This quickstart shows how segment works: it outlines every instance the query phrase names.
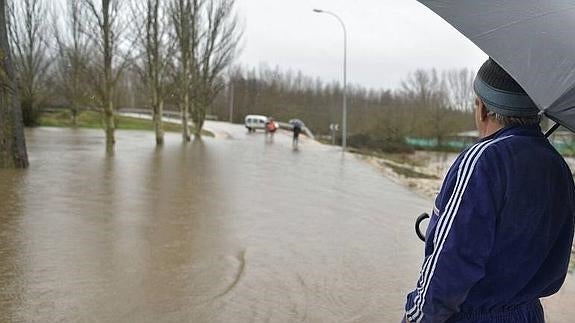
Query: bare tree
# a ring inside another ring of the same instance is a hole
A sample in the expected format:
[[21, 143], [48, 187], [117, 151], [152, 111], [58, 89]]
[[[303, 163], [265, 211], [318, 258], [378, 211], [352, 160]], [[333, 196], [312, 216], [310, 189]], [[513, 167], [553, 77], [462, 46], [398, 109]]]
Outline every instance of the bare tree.
[[161, 145], [164, 141], [164, 131], [162, 121], [163, 109], [166, 96], [168, 94], [167, 87], [167, 75], [170, 65], [170, 61], [173, 51], [173, 47], [167, 38], [167, 28], [165, 0], [145, 0], [136, 4], [134, 11], [136, 14], [133, 20], [135, 22], [138, 41], [142, 51], [141, 55], [142, 59], [137, 63], [137, 67], [147, 91], [152, 109], [153, 120], [156, 136], [156, 144]]
[[473, 88], [473, 84], [475, 73], [467, 68], [461, 69], [453, 69], [445, 72], [444, 78], [447, 82], [447, 91], [449, 99], [453, 107], [465, 111], [472, 111], [475, 94]]
[[190, 95], [190, 88], [194, 80], [192, 71], [195, 69], [195, 54], [197, 49], [198, 29], [198, 17], [200, 8], [203, 4], [204, 0], [173, 0], [170, 7], [170, 14], [175, 33], [175, 39], [177, 43], [177, 49], [178, 71], [176, 76], [178, 87], [177, 91], [179, 98], [179, 102], [182, 124], [182, 135], [184, 141], [190, 141], [189, 125]]
[[21, 111], [19, 106], [18, 93], [15, 74], [11, 60], [11, 54], [7, 32], [6, 5], [5, 0], [0, 0], [0, 168], [26, 168], [28, 165], [28, 160], [23, 127]]
[[60, 13], [62, 9], [65, 13], [64, 25], [59, 25], [57, 16], [54, 17], [53, 31], [57, 47], [57, 58], [56, 68], [54, 72], [55, 76], [54, 88], [57, 95], [63, 98], [66, 103], [69, 107], [72, 115], [72, 123], [76, 127], [78, 113], [80, 109], [88, 104], [89, 91], [86, 78], [86, 69], [89, 64], [89, 39], [86, 35], [83, 29], [83, 23], [87, 17], [85, 8], [76, 0], [67, 0], [64, 8], [58, 8], [56, 14]]
[[401, 82], [402, 91], [406, 97], [412, 99], [422, 107], [429, 105], [437, 91], [440, 91], [442, 86], [441, 81], [437, 72], [435, 69], [427, 70], [418, 69], [413, 73], [409, 73], [406, 79]]
[[[413, 73], [408, 75], [407, 79], [402, 82], [403, 94], [407, 99], [407, 103], [412, 106], [411, 109], [412, 128], [410, 132], [422, 135], [428, 137], [434, 137], [441, 146], [444, 137], [452, 132], [454, 128], [451, 115], [454, 108], [450, 103], [447, 88], [447, 83], [444, 77], [440, 77], [439, 73], [434, 69], [431, 70], [418, 70]], [[424, 120], [419, 116], [425, 116]], [[444, 72], [441, 76], [445, 76]]]
[[432, 83], [437, 83], [436, 80], [432, 80], [429, 72], [419, 69], [413, 73], [409, 73], [406, 78], [401, 83], [401, 88], [398, 92], [400, 97], [404, 100], [404, 114], [407, 116], [409, 129], [408, 132], [417, 134], [419, 126], [415, 120], [419, 120], [418, 116], [423, 112], [421, 111], [430, 105], [432, 94]]
[[82, 0], [88, 13], [86, 30], [96, 51], [94, 54], [99, 58], [100, 62], [95, 64], [90, 64], [88, 69], [92, 80], [96, 98], [102, 112], [106, 136], [106, 149], [109, 153], [113, 152], [115, 143], [116, 111], [114, 99], [117, 82], [124, 68], [126, 67], [128, 60], [120, 56], [120, 44], [122, 40], [122, 35], [125, 25], [121, 20], [122, 16], [122, 7], [123, 1], [119, 0]]
[[47, 12], [45, 5], [41, 0], [22, 0], [18, 1], [12, 0], [9, 3], [8, 8], [10, 15], [10, 39], [14, 57], [15, 66], [19, 77], [20, 95], [24, 121], [26, 125], [32, 126], [37, 123], [38, 115], [38, 105], [42, 100], [45, 93], [44, 83], [48, 69], [50, 65], [46, 40], [46, 26], [45, 19]]
[[203, 6], [200, 16], [200, 25], [201, 30], [198, 45], [193, 73], [195, 82], [192, 86], [193, 99], [192, 112], [195, 135], [200, 137], [206, 114], [207, 107], [211, 105], [216, 96], [225, 86], [225, 81], [221, 74], [230, 65], [235, 57], [242, 34], [237, 18], [234, 12], [235, 0], [210, 0]]

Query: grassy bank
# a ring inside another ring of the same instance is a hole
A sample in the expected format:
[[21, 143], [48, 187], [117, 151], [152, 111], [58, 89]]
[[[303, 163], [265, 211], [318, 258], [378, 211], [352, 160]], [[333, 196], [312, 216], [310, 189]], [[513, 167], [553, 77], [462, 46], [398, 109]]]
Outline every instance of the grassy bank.
[[430, 169], [430, 162], [429, 157], [426, 156], [433, 153], [424, 151], [408, 153], [390, 153], [365, 149], [361, 149], [349, 148], [349, 152], [360, 155], [365, 158], [375, 158], [380, 166], [388, 168], [394, 172], [394, 173], [407, 179], [422, 179], [437, 180], [441, 179], [441, 173], [437, 173], [436, 169]]
[[348, 149], [349, 152], [364, 155], [375, 157], [387, 160], [400, 164], [406, 164], [413, 167], [421, 167], [426, 165], [421, 161], [413, 158], [415, 151], [407, 153], [396, 153], [384, 152], [380, 150], [365, 149], [358, 149], [353, 147]]
[[[71, 114], [69, 111], [58, 111], [60, 112], [44, 113], [42, 114], [39, 120], [39, 126], [48, 127], [74, 127]], [[121, 116], [117, 116], [117, 129], [124, 130], [140, 130], [153, 131], [154, 127], [152, 121], [148, 120]], [[80, 128], [103, 129], [103, 121], [99, 112], [91, 111], [83, 111], [78, 114], [77, 118], [76, 127]], [[164, 130], [167, 132], [182, 132], [182, 127], [178, 124], [164, 122]], [[212, 133], [202, 129], [202, 136], [215, 137]]]

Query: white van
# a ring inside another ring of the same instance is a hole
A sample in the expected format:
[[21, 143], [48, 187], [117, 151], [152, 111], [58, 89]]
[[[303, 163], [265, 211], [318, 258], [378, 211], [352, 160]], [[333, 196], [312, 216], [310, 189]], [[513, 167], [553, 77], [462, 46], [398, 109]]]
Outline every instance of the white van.
[[254, 132], [258, 129], [266, 130], [266, 124], [268, 121], [268, 117], [261, 115], [247, 115], [245, 118], [245, 126], [248, 130], [250, 132]]

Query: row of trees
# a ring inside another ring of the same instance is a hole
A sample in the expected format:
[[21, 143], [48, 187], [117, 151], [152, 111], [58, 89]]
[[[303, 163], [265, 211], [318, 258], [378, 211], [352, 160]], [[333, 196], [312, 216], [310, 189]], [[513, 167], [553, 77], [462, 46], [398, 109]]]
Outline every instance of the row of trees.
[[242, 34], [235, 12], [235, 0], [66, 0], [62, 2], [53, 2], [46, 0], [8, 0], [8, 33], [19, 84], [22, 109], [25, 125], [34, 126], [41, 106], [55, 105], [70, 107], [74, 121], [80, 109], [96, 109], [101, 112], [106, 135], [106, 149], [112, 152], [115, 142], [116, 114], [120, 105], [126, 102], [126, 90], [141, 90], [145, 97], [138, 97], [138, 102], [152, 109], [157, 143], [162, 145], [164, 134], [161, 116], [166, 100], [178, 107], [182, 115], [183, 137], [188, 142], [191, 136], [188, 125], [191, 117], [196, 135], [200, 135], [208, 107], [223, 87], [223, 72], [232, 62], [237, 53]]
[[[457, 132], [473, 128], [472, 108], [474, 96], [472, 88], [474, 73], [467, 69], [459, 69], [440, 72], [433, 70], [418, 70], [406, 76], [399, 89], [393, 91], [369, 89], [358, 86], [348, 87], [348, 120], [351, 145], [369, 145], [384, 148], [391, 148], [402, 143], [407, 136], [435, 138], [440, 142], [447, 136]], [[213, 103], [211, 112], [221, 119], [242, 122], [242, 118], [247, 114], [254, 113], [269, 115], [281, 120], [300, 118], [317, 134], [330, 134], [329, 124], [341, 122], [341, 107], [342, 89], [338, 83], [325, 83], [320, 80], [308, 77], [299, 72], [287, 71], [261, 66], [258, 70], [237, 68], [232, 71], [227, 91], [221, 93]], [[233, 109], [229, 107], [233, 96]]]
[[[8, 26], [2, 47], [2, 68], [0, 75], [2, 98], [2, 120], [17, 120], [21, 109], [12, 109], [8, 105], [20, 105], [26, 125], [35, 125], [40, 106], [65, 106], [71, 110], [73, 122], [81, 109], [96, 109], [101, 112], [106, 135], [106, 149], [112, 152], [115, 141], [116, 114], [120, 106], [150, 107], [153, 115], [157, 144], [162, 144], [164, 135], [161, 116], [164, 109], [178, 110], [181, 115], [183, 140], [190, 141], [188, 124], [191, 119], [199, 136], [207, 113], [214, 114], [223, 119], [241, 123], [245, 114], [256, 113], [270, 115], [282, 120], [301, 118], [318, 134], [329, 134], [329, 124], [340, 123], [342, 89], [338, 83], [327, 83], [305, 76], [301, 72], [283, 71], [262, 66], [258, 69], [229, 68], [236, 54], [242, 34], [234, 10], [235, 0], [66, 0], [59, 2], [44, 0], [4, 0], [0, 5], [7, 9], [6, 18], [0, 25]], [[471, 107], [473, 100], [472, 83], [473, 73], [465, 69], [440, 72], [433, 70], [418, 70], [408, 75], [397, 90], [377, 90], [354, 86], [348, 87], [350, 144], [388, 148], [403, 142], [406, 136], [431, 137], [441, 140], [452, 133], [472, 128]], [[1, 123], [2, 138], [23, 138], [20, 128]], [[0, 145], [20, 148], [25, 153], [25, 144], [12, 145], [11, 141], [2, 139]], [[3, 58], [12, 56], [14, 68]], [[14, 81], [15, 74], [20, 82], [18, 87]]]

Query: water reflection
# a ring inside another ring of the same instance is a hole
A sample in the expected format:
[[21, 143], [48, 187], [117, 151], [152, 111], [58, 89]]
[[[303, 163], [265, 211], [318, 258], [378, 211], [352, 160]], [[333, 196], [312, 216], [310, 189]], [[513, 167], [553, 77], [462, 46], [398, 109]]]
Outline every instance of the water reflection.
[[[23, 275], [24, 270], [22, 262], [19, 258], [22, 252], [26, 247], [21, 240], [15, 238], [21, 231], [21, 222], [22, 204], [21, 197], [26, 174], [26, 171], [0, 170], [0, 190], [2, 198], [0, 205], [0, 221], [1, 225], [0, 236], [0, 278], [0, 306], [6, 314], [4, 315], [0, 314], [0, 320], [16, 321], [20, 319], [17, 315], [16, 309], [21, 308], [23, 304], [24, 288], [25, 290]], [[17, 234], [11, 235], [6, 232], [14, 232]]]
[[[138, 132], [118, 132], [117, 154], [109, 158], [102, 149], [103, 139], [99, 131], [53, 129], [36, 129], [28, 133], [32, 167], [26, 171], [0, 171], [0, 294], [0, 321], [13, 322], [97, 321], [102, 322], [266, 322], [306, 321], [313, 322], [353, 321], [357, 322], [396, 321], [402, 312], [403, 294], [413, 286], [423, 248], [413, 233], [413, 218], [432, 204], [383, 178], [375, 169], [337, 150], [303, 141], [298, 152], [292, 150], [290, 135], [278, 133], [272, 138], [257, 134], [245, 135], [243, 128], [234, 133], [235, 140], [197, 140], [182, 145], [178, 135], [167, 135], [165, 147], [155, 148], [153, 134]], [[550, 306], [571, 300], [568, 292]]]

